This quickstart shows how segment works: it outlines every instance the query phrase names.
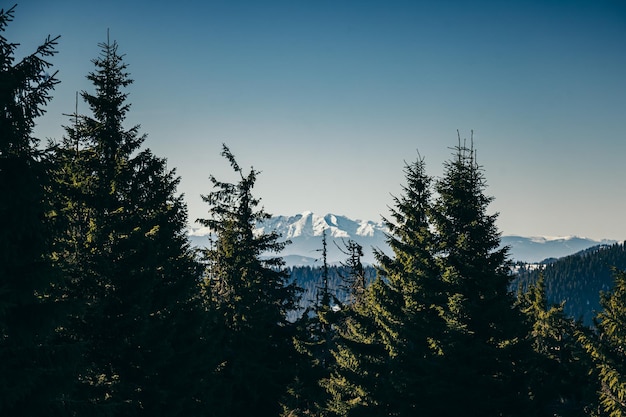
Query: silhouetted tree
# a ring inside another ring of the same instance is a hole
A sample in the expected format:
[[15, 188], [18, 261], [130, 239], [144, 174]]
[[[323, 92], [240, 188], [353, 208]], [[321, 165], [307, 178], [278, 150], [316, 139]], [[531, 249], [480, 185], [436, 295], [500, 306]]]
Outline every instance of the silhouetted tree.
[[137, 125], [126, 130], [124, 123], [130, 107], [125, 90], [132, 82], [116, 42], [101, 43], [101, 55], [93, 61], [96, 70], [86, 77], [93, 83], [95, 93], [82, 92], [81, 96], [91, 110], [92, 116], [74, 114], [64, 142], [57, 149], [58, 170], [56, 176], [58, 193], [56, 202], [65, 232], [56, 242], [56, 251], [68, 278], [67, 297], [78, 301], [79, 307], [63, 335], [67, 339], [76, 341], [82, 354], [82, 363], [77, 372], [77, 390], [71, 406], [77, 415], [178, 416], [198, 412], [205, 389], [201, 381], [211, 368], [207, 361], [204, 329], [206, 318], [200, 295], [201, 268], [190, 248], [186, 235], [187, 212], [182, 197], [175, 194], [179, 179], [167, 167], [166, 161], [140, 148], [145, 139]]
[[530, 332], [527, 336], [532, 345], [535, 354], [525, 358], [523, 364], [529, 376], [533, 415], [557, 416], [583, 416], [587, 409], [593, 408], [593, 396], [596, 384], [588, 378], [592, 365], [584, 353], [581, 346], [576, 339], [576, 335], [583, 330], [582, 326], [564, 314], [564, 303], [549, 306], [546, 295], [546, 287], [543, 274], [540, 274], [537, 281], [529, 285], [526, 291], [519, 293], [517, 302], [527, 321]]
[[521, 364], [531, 349], [523, 341], [527, 332], [520, 312], [514, 306], [514, 301], [509, 289], [511, 279], [507, 247], [500, 248], [500, 236], [496, 226], [497, 214], [487, 214], [487, 208], [493, 198], [485, 195], [486, 182], [481, 167], [477, 164], [475, 148], [461, 143], [459, 136], [459, 143], [454, 149], [452, 158], [444, 164], [444, 174], [434, 185], [438, 195], [435, 205], [434, 226], [438, 237], [441, 254], [442, 278], [446, 285], [447, 302], [442, 306], [448, 330], [442, 345], [446, 363], [441, 375], [446, 382], [448, 401], [445, 414], [463, 414], [469, 405], [475, 415], [525, 415], [528, 402], [527, 382]]
[[598, 381], [600, 385], [599, 393], [599, 399], [603, 412], [610, 417], [619, 417], [626, 416], [626, 281], [626, 271], [614, 269], [614, 275], [615, 285], [611, 292], [602, 292], [600, 303], [603, 309], [597, 315], [595, 319], [596, 333], [579, 333], [579, 337], [585, 348], [595, 364], [598, 374]]
[[430, 229], [431, 203], [430, 178], [426, 175], [424, 161], [420, 157], [416, 162], [405, 167], [407, 183], [402, 198], [395, 198], [395, 207], [392, 211], [393, 221], [384, 219], [390, 231], [387, 240], [394, 253], [393, 258], [381, 252], [375, 253], [380, 264], [378, 277], [351, 306], [340, 332], [341, 338], [335, 353], [337, 369], [326, 383], [331, 399], [327, 407], [337, 415], [399, 415], [433, 415], [438, 405], [433, 400], [431, 387], [436, 387], [436, 370], [441, 354], [438, 344], [445, 325], [436, 306], [443, 299], [436, 256], [436, 240]]
[[217, 385], [212, 393], [215, 401], [212, 410], [213, 415], [234, 416], [265, 415], [279, 415], [281, 408], [280, 404], [294, 375], [291, 362], [296, 354], [292, 341], [295, 326], [287, 321], [287, 312], [295, 308], [297, 301], [296, 285], [288, 283], [288, 276], [282, 258], [270, 254], [278, 254], [285, 245], [276, 233], [260, 233], [255, 230], [258, 222], [270, 217], [263, 209], [257, 209], [259, 201], [252, 193], [258, 172], [253, 169], [245, 175], [230, 150], [224, 144], [222, 153], [240, 179], [237, 183], [222, 182], [211, 176], [213, 190], [202, 199], [210, 205], [210, 218], [197, 220], [212, 231], [211, 246], [204, 251], [207, 271], [206, 291], [223, 330], [219, 344], [223, 349], [219, 357], [221, 364], [216, 374]]
[[58, 270], [53, 267], [51, 256], [51, 239], [53, 232], [50, 221], [51, 211], [47, 196], [50, 167], [47, 155], [38, 149], [38, 142], [33, 136], [34, 120], [43, 114], [57, 79], [47, 73], [51, 65], [47, 60], [56, 53], [57, 38], [47, 37], [35, 52], [16, 62], [15, 54], [18, 44], [9, 42], [2, 34], [14, 17], [15, 6], [7, 10], [0, 9], [0, 195], [0, 314], [0, 415], [7, 416], [27, 415], [32, 416], [60, 414], [64, 393], [67, 388], [64, 365], [71, 365], [65, 348], [54, 341], [55, 328], [64, 325], [65, 305], [58, 297], [55, 289], [60, 283]]

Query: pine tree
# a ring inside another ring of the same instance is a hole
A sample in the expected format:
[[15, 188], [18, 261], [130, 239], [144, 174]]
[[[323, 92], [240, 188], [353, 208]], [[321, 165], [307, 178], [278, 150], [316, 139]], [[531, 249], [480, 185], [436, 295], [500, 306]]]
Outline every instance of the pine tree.
[[179, 179], [167, 168], [166, 161], [140, 148], [146, 137], [138, 134], [139, 126], [124, 129], [124, 122], [130, 109], [124, 89], [132, 83], [116, 42], [101, 43], [101, 56], [93, 61], [96, 69], [86, 77], [94, 84], [95, 93], [81, 92], [93, 116], [73, 115], [74, 124], [67, 128], [68, 136], [57, 150], [59, 170], [56, 174], [59, 224], [65, 227], [65, 233], [56, 243], [57, 254], [68, 277], [67, 296], [78, 301], [79, 307], [64, 335], [67, 339], [76, 341], [82, 353], [82, 363], [77, 372], [77, 390], [73, 403], [74, 412], [80, 415], [160, 415], [167, 416], [186, 415], [197, 410], [204, 390], [202, 382], [211, 369], [206, 360], [204, 327], [207, 320], [199, 297], [201, 269], [190, 247], [186, 235], [187, 212], [182, 197], [175, 194]]
[[275, 232], [259, 233], [256, 229], [257, 222], [268, 219], [269, 215], [262, 209], [257, 208], [259, 201], [252, 193], [258, 172], [253, 169], [245, 175], [230, 150], [224, 144], [222, 153], [240, 179], [237, 183], [222, 182], [210, 176], [214, 190], [202, 198], [209, 206], [210, 218], [197, 220], [212, 231], [213, 239], [210, 246], [205, 252], [207, 294], [223, 329], [219, 343], [222, 348], [219, 368], [216, 376], [218, 384], [212, 394], [216, 400], [212, 411], [213, 415], [234, 416], [265, 415], [279, 415], [281, 409], [280, 404], [293, 377], [291, 361], [295, 355], [292, 339], [294, 335], [294, 326], [286, 320], [287, 312], [296, 308], [297, 293], [295, 285], [288, 283], [288, 276], [282, 258], [270, 254], [278, 254], [286, 244], [278, 241], [279, 236]]
[[499, 248], [500, 238], [495, 222], [498, 214], [487, 214], [487, 208], [492, 199], [484, 194], [485, 178], [476, 160], [476, 152], [472, 145], [468, 147], [460, 142], [455, 148], [452, 159], [444, 164], [444, 176], [434, 184], [438, 195], [435, 207], [434, 223], [440, 246], [443, 278], [446, 285], [447, 301], [443, 310], [448, 328], [447, 338], [443, 343], [443, 353], [446, 359], [446, 366], [441, 372], [447, 382], [448, 396], [456, 400], [447, 404], [448, 413], [462, 413], [470, 404], [475, 415], [524, 415], [528, 396], [524, 374], [520, 366], [522, 360], [529, 355], [530, 348], [522, 342], [527, 332], [520, 312], [513, 307], [513, 298], [509, 288], [511, 278], [508, 266], [508, 248]]
[[[47, 72], [51, 65], [47, 60], [56, 53], [57, 38], [47, 37], [35, 52], [16, 62], [15, 54], [18, 44], [10, 42], [0, 34], [0, 195], [0, 310], [0, 416], [30, 415], [56, 415], [62, 411], [63, 392], [67, 387], [65, 373], [70, 362], [65, 363], [67, 351], [53, 340], [55, 329], [64, 323], [65, 303], [58, 299], [54, 288], [60, 284], [59, 272], [52, 263], [50, 242], [53, 231], [50, 220], [51, 210], [48, 199], [50, 162], [46, 154], [38, 149], [38, 142], [33, 136], [34, 120], [45, 112], [44, 108], [51, 98], [50, 94], [58, 80]], [[14, 17], [15, 7], [0, 10], [0, 33], [4, 32]]]
[[311, 325], [312, 340], [317, 346], [313, 355], [317, 360], [322, 370], [328, 370], [332, 361], [330, 352], [334, 337], [334, 330], [333, 326], [336, 318], [336, 313], [332, 308], [332, 302], [336, 300], [335, 296], [331, 295], [329, 284], [329, 270], [327, 256], [327, 249], [326, 230], [324, 230], [322, 236], [322, 285], [318, 289], [316, 304], [313, 312], [314, 316]]
[[312, 301], [312, 305], [305, 309], [300, 317], [295, 321], [296, 333], [294, 339], [294, 347], [299, 354], [293, 364], [296, 374], [288, 389], [288, 394], [283, 403], [283, 415], [289, 417], [312, 415], [321, 416], [326, 414], [323, 407], [326, 398], [325, 391], [319, 383], [322, 379], [327, 378], [333, 366], [331, 350], [334, 343], [335, 329], [334, 324], [337, 312], [332, 309], [331, 300], [337, 299], [331, 295], [330, 284], [330, 275], [327, 257], [327, 247], [326, 230], [322, 231], [322, 252], [321, 284], [315, 285], [315, 297]]
[[430, 177], [426, 176], [424, 160], [420, 157], [416, 162], [405, 167], [407, 183], [402, 198], [395, 198], [395, 207], [392, 211], [393, 221], [384, 219], [390, 231], [388, 242], [394, 253], [393, 258], [377, 251], [377, 256], [380, 266], [378, 278], [368, 287], [362, 300], [353, 305], [343, 328], [341, 343], [336, 352], [338, 368], [327, 383], [328, 390], [332, 397], [329, 407], [337, 415], [434, 415], [433, 386], [440, 355], [439, 341], [445, 325], [437, 308], [441, 295], [438, 264], [435, 257], [436, 241], [430, 230], [431, 202]]
[[348, 304], [355, 304], [361, 302], [363, 298], [367, 284], [367, 281], [364, 267], [361, 260], [364, 255], [362, 246], [355, 241], [351, 239], [344, 243], [344, 247], [339, 249], [347, 256], [347, 260], [341, 265], [348, 270], [348, 274], [342, 277], [343, 285], [340, 287], [348, 294], [345, 298]]
[[585, 349], [591, 357], [597, 370], [600, 387], [599, 392], [599, 399], [603, 412], [610, 417], [621, 417], [626, 416], [626, 271], [614, 269], [614, 276], [615, 285], [611, 292], [601, 293], [601, 305], [603, 310], [598, 313], [594, 321], [597, 332], [593, 334], [580, 332], [579, 337]]
[[529, 285], [527, 291], [518, 293], [517, 304], [527, 320], [530, 331], [528, 338], [532, 345], [535, 355], [526, 359], [524, 363], [530, 380], [532, 407], [535, 415], [581, 416], [592, 406], [595, 384], [589, 382], [588, 373], [591, 365], [583, 353], [582, 348], [576, 339], [576, 334], [583, 330], [582, 326], [566, 316], [564, 312], [564, 303], [548, 306], [544, 276], [540, 273], [537, 281]]

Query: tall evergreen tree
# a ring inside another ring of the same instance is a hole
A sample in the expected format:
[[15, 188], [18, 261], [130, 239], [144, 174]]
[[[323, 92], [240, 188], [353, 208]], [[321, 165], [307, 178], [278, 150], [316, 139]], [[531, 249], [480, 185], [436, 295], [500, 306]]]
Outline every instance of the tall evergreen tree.
[[394, 253], [393, 257], [377, 251], [377, 257], [380, 264], [379, 277], [368, 288], [362, 301], [354, 305], [343, 329], [342, 342], [336, 352], [338, 369], [326, 384], [333, 398], [329, 406], [337, 415], [434, 415], [437, 406], [432, 397], [437, 365], [440, 357], [439, 343], [444, 329], [444, 323], [437, 308], [442, 292], [436, 256], [436, 240], [430, 229], [431, 203], [431, 179], [426, 175], [424, 160], [420, 157], [416, 162], [405, 167], [407, 183], [402, 198], [395, 198], [395, 207], [392, 211], [393, 220], [384, 219], [389, 231], [388, 242]]
[[130, 107], [125, 90], [132, 82], [116, 42], [101, 43], [102, 54], [93, 61], [96, 69], [86, 77], [94, 84], [95, 93], [81, 92], [93, 115], [74, 115], [74, 124], [67, 128], [68, 135], [57, 151], [59, 166], [57, 177], [59, 223], [65, 226], [66, 233], [56, 244], [57, 256], [64, 261], [64, 268], [69, 279], [67, 289], [68, 297], [78, 300], [80, 306], [65, 334], [70, 340], [76, 340], [81, 349], [83, 362], [78, 371], [73, 411], [80, 415], [139, 415], [164, 416], [188, 415], [197, 410], [203, 388], [203, 373], [208, 373], [210, 368], [202, 358], [206, 357], [203, 346], [205, 318], [200, 297], [201, 268], [190, 248], [186, 235], [187, 212], [182, 197], [175, 194], [179, 179], [167, 168], [165, 160], [155, 157], [149, 149], [140, 150], [145, 137], [140, 135], [138, 125], [125, 130], [124, 123]]
[[288, 389], [288, 394], [283, 404], [283, 415], [293, 417], [297, 416], [314, 415], [320, 416], [325, 415], [324, 407], [326, 394], [319, 382], [328, 376], [333, 364], [331, 352], [334, 341], [334, 321], [338, 313], [332, 309], [331, 302], [332, 298], [330, 287], [330, 275], [327, 257], [327, 247], [326, 230], [322, 232], [322, 247], [321, 284], [315, 285], [315, 298], [312, 305], [304, 311], [295, 323], [297, 331], [294, 340], [295, 349], [299, 354], [293, 364], [296, 370], [296, 374]]
[[557, 305], [548, 305], [544, 275], [540, 273], [538, 280], [530, 285], [526, 292], [518, 293], [517, 302], [528, 323], [530, 331], [528, 338], [532, 345], [535, 355], [525, 360], [524, 365], [529, 376], [533, 414], [549, 416], [580, 416], [585, 414], [586, 410], [593, 408], [595, 388], [596, 384], [589, 381], [589, 370], [591, 365], [583, 353], [582, 349], [575, 336], [584, 329], [578, 324], [564, 314], [564, 303]]
[[240, 179], [237, 183], [222, 182], [210, 176], [214, 190], [202, 198], [210, 205], [208, 220], [199, 218], [198, 222], [212, 231], [213, 239], [210, 246], [205, 252], [207, 271], [206, 288], [211, 303], [217, 312], [219, 322], [224, 327], [219, 343], [222, 348], [221, 364], [216, 375], [218, 383], [213, 394], [217, 400], [212, 411], [217, 416], [279, 415], [281, 408], [280, 403], [293, 376], [291, 361], [295, 354], [292, 341], [294, 326], [287, 321], [287, 312], [295, 308], [297, 301], [297, 287], [288, 283], [288, 275], [281, 257], [271, 255], [280, 253], [286, 243], [278, 242], [279, 237], [275, 232], [259, 233], [256, 228], [258, 222], [269, 218], [269, 214], [258, 208], [259, 201], [252, 193], [258, 172], [253, 169], [245, 175], [230, 150], [224, 144], [222, 153]]
[[47, 196], [48, 188], [49, 160], [38, 148], [38, 142], [33, 136], [34, 120], [43, 114], [57, 79], [47, 73], [52, 64], [47, 61], [55, 52], [57, 38], [47, 37], [35, 52], [16, 62], [15, 54], [18, 44], [9, 42], [2, 34], [14, 17], [15, 6], [7, 10], [0, 9], [0, 195], [0, 313], [0, 415], [7, 416], [27, 415], [57, 415], [62, 407], [64, 384], [62, 358], [63, 348], [52, 341], [55, 329], [63, 324], [64, 305], [56, 296], [54, 289], [60, 282], [58, 272], [52, 265], [50, 239], [53, 232], [50, 221], [50, 209]]
[[612, 417], [621, 417], [626, 416], [626, 271], [614, 269], [615, 286], [610, 292], [602, 293], [600, 303], [603, 309], [594, 320], [597, 333], [593, 334], [579, 332], [579, 337], [585, 348], [595, 364], [598, 374], [598, 380], [600, 387], [598, 394], [603, 414]]
[[524, 373], [520, 368], [521, 362], [531, 349], [522, 342], [527, 332], [520, 312], [516, 309], [509, 288], [511, 278], [508, 265], [508, 248], [499, 248], [500, 236], [495, 223], [498, 214], [486, 214], [492, 198], [484, 194], [486, 185], [483, 173], [477, 162], [475, 148], [462, 143], [459, 136], [459, 144], [455, 147], [452, 159], [444, 164], [444, 176], [434, 184], [438, 195], [435, 207], [434, 225], [439, 239], [443, 277], [446, 287], [447, 301], [443, 311], [449, 328], [443, 349], [446, 360], [445, 375], [449, 397], [456, 399], [447, 404], [448, 413], [460, 413], [470, 405], [475, 415], [524, 415], [528, 395]]
[[335, 312], [332, 308], [332, 302], [336, 300], [336, 296], [332, 295], [329, 285], [329, 270], [327, 256], [327, 247], [326, 230], [324, 230], [322, 236], [322, 285], [318, 288], [317, 297], [312, 324], [311, 332], [313, 341], [318, 346], [314, 355], [319, 362], [319, 366], [324, 370], [329, 369], [331, 361], [331, 349], [334, 337], [334, 330], [333, 326], [336, 316]]

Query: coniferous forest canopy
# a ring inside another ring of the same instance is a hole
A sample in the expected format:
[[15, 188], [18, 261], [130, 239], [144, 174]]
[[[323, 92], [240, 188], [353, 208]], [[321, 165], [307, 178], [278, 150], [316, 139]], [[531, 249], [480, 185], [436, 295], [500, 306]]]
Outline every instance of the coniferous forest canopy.
[[[477, 164], [474, 142], [458, 139], [439, 179], [427, 176], [423, 157], [404, 165], [405, 182], [401, 194], [392, 198], [386, 222], [390, 254], [375, 250], [376, 266], [364, 266], [361, 261], [365, 248], [352, 241], [342, 242], [346, 260], [340, 268], [326, 264], [326, 235], [322, 243], [323, 267], [316, 271], [287, 269], [280, 255], [285, 245], [273, 231], [259, 233], [254, 225], [268, 218], [253, 190], [259, 171], [242, 168], [226, 144], [221, 152], [238, 178], [233, 184], [211, 176], [205, 193], [206, 217], [197, 221], [213, 231], [208, 246], [197, 250], [187, 241], [187, 209], [177, 190], [177, 174], [147, 148], [148, 137], [125, 119], [132, 110], [126, 88], [134, 81], [115, 41], [107, 40], [94, 48], [89, 90], [79, 93], [89, 112], [82, 114], [69, 108], [64, 137], [43, 144], [32, 136], [36, 121], [44, 112], [59, 80], [48, 59], [57, 53], [57, 38], [48, 36], [36, 50], [17, 61], [18, 45], [1, 36], [0, 45], [0, 212], [0, 416], [515, 416], [626, 416], [626, 267], [613, 257], [612, 286], [602, 288], [596, 313], [585, 322], [572, 319], [565, 305], [545, 295], [559, 281], [549, 280], [550, 268], [514, 289], [507, 247], [501, 249], [495, 214], [489, 214], [485, 171]], [[16, 7], [0, 11], [0, 36], [16, 16]]]

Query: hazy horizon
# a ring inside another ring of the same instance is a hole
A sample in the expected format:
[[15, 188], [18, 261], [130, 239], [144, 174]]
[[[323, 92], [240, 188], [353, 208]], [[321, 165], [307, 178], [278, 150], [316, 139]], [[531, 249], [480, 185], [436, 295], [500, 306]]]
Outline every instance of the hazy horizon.
[[[135, 83], [129, 87], [131, 109], [126, 126], [140, 124], [148, 146], [182, 177], [179, 191], [187, 196], [190, 220], [206, 216], [207, 208], [199, 197], [210, 192], [209, 174], [221, 179], [234, 179], [227, 162], [219, 155], [223, 142], [229, 146], [242, 167], [260, 169], [256, 191], [268, 213], [291, 216], [307, 210], [375, 221], [387, 215], [404, 182], [403, 165], [422, 155], [432, 176], [439, 176], [457, 141], [457, 128], [467, 140], [474, 130], [474, 143], [487, 180], [487, 194], [495, 197], [490, 211], [500, 213], [498, 225], [504, 235], [545, 236], [577, 235], [595, 239], [626, 239], [626, 188], [621, 174], [626, 148], [623, 120], [626, 113], [626, 49], [626, 4], [616, 1], [552, 3], [541, 1], [362, 2], [210, 1], [171, 5], [157, 1], [91, 3], [76, 0], [55, 2], [33, 1], [20, 3], [4, 35], [10, 42], [19, 42], [18, 56], [32, 52], [47, 35], [61, 35], [57, 55], [51, 59], [60, 81], [45, 115], [37, 120], [37, 136], [59, 140], [74, 108], [76, 91], [93, 90], [86, 78], [108, 32], [119, 44]], [[86, 105], [79, 102], [79, 112], [87, 112]]]

